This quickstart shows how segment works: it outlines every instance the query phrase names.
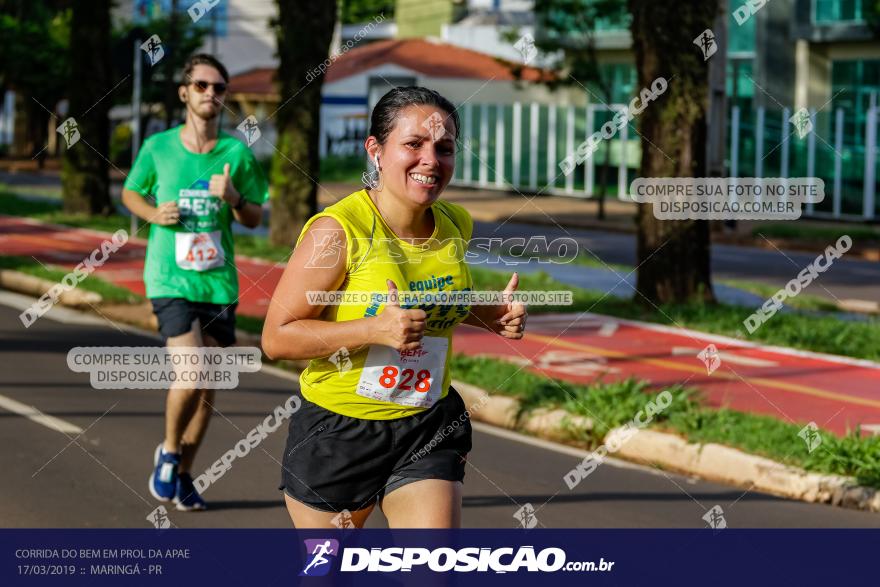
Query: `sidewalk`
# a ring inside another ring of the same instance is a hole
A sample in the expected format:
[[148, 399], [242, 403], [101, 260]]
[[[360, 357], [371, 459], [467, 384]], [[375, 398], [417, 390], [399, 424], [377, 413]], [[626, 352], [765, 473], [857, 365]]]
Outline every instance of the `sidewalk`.
[[[858, 424], [880, 424], [880, 365], [871, 362], [750, 344], [742, 341], [686, 330], [595, 315], [556, 315], [533, 315], [526, 338], [515, 343], [472, 327], [458, 328], [454, 341], [455, 350], [470, 355], [485, 355], [511, 361], [558, 379], [584, 383], [597, 379], [610, 380], [632, 377], [647, 379], [659, 387], [683, 383], [702, 388], [710, 404], [763, 414], [798, 423], [814, 422], [821, 427], [839, 434]], [[5, 254], [29, 256], [70, 269], [95, 249], [109, 235], [94, 231], [48, 225], [28, 219], [0, 216], [0, 248]], [[283, 270], [283, 265], [239, 257], [240, 292], [239, 313], [260, 318], [265, 315], [269, 300]], [[143, 295], [141, 275], [146, 241], [134, 238], [96, 272], [97, 276]], [[722, 365], [709, 376], [697, 354], [709, 344], [716, 345]]]

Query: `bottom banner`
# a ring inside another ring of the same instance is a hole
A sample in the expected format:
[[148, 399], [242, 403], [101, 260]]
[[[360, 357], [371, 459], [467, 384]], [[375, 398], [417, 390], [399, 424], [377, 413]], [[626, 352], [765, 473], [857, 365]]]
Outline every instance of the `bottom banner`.
[[0, 530], [0, 552], [3, 560], [0, 585], [132, 585], [258, 585], [262, 586], [303, 585], [536, 585], [535, 581], [548, 581], [555, 585], [818, 585], [841, 581], [877, 584], [876, 550], [880, 540], [880, 531], [870, 530], [477, 530], [190, 530], [186, 529], [120, 530]]

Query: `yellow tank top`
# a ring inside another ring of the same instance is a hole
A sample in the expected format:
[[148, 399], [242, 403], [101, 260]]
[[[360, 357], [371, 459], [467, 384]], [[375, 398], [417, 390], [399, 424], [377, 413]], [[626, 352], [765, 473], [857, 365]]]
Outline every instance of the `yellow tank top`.
[[[346, 197], [308, 220], [297, 241], [297, 246], [311, 224], [320, 217], [332, 217], [343, 227], [347, 238], [346, 277], [338, 291], [387, 293], [386, 278], [394, 281], [402, 297], [409, 292], [425, 293], [470, 291], [474, 285], [465, 260], [465, 252], [473, 231], [473, 221], [468, 212], [460, 206], [439, 199], [431, 207], [435, 228], [430, 240], [424, 244], [414, 245], [398, 238], [387, 225], [365, 190], [361, 190]], [[362, 394], [365, 366], [375, 363], [373, 357], [387, 352], [397, 353], [388, 347], [378, 347], [367, 363], [370, 346], [359, 349], [341, 348], [329, 357], [312, 359], [299, 378], [303, 397], [329, 410], [350, 417], [372, 420], [389, 420], [416, 414], [428, 408], [382, 400]], [[449, 392], [453, 329], [469, 314], [470, 306], [465, 304], [409, 304], [401, 302], [403, 308], [421, 308], [427, 313], [425, 337], [437, 337], [430, 342], [448, 345], [442, 370], [442, 379], [434, 376], [432, 381], [417, 381], [425, 372], [396, 374], [397, 379], [386, 379], [381, 385], [440, 385], [440, 399]], [[343, 321], [377, 316], [384, 310], [384, 300], [366, 300], [362, 303], [326, 306], [321, 316], [322, 320]]]

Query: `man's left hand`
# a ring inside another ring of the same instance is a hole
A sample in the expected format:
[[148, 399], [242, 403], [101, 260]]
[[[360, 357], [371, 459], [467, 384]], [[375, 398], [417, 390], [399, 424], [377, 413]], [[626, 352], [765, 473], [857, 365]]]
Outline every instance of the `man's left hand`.
[[227, 162], [224, 166], [224, 174], [212, 174], [209, 185], [209, 193], [214, 196], [222, 199], [231, 206], [236, 205], [242, 197], [235, 188], [231, 180], [230, 173], [231, 165]]

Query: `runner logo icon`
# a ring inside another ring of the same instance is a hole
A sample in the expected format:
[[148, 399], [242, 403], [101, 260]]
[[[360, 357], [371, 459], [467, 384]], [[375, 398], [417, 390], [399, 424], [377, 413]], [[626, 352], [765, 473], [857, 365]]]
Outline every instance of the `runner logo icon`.
[[304, 539], [307, 555], [306, 564], [299, 576], [324, 576], [330, 571], [332, 561], [338, 555], [339, 549], [339, 544], [337, 540], [333, 539]]

